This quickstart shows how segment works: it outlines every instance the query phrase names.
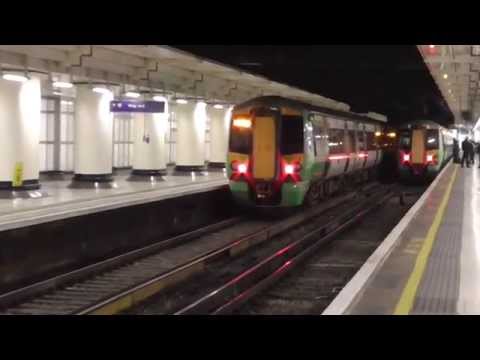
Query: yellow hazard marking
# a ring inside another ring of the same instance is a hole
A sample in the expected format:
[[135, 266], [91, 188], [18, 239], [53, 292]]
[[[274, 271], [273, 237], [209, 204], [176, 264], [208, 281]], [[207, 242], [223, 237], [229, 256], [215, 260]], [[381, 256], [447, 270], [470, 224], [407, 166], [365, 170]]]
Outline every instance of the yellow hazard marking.
[[413, 307], [419, 285], [425, 271], [428, 260], [430, 254], [446, 209], [457, 173], [458, 168], [456, 166], [445, 192], [432, 224], [425, 238], [423, 245], [418, 254], [414, 268], [408, 280], [394, 311], [394, 315], [408, 315]]
[[12, 182], [12, 186], [14, 187], [18, 187], [22, 186], [23, 182], [23, 162], [18, 162], [15, 164], [14, 173], [14, 174]]

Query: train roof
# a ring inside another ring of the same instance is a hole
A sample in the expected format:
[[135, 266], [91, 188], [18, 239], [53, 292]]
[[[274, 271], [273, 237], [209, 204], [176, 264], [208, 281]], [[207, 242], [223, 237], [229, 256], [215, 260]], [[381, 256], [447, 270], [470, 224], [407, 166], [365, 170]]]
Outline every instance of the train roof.
[[349, 120], [354, 120], [379, 123], [380, 122], [386, 123], [388, 119], [383, 115], [371, 112], [365, 114], [361, 114], [322, 107], [299, 101], [278, 96], [264, 96], [262, 97], [257, 97], [236, 105], [234, 108], [239, 109], [244, 107], [248, 107], [256, 105], [277, 106], [286, 106], [295, 109], [312, 111], [334, 116], [345, 118]]
[[437, 123], [430, 120], [414, 120], [416, 121], [411, 121], [403, 124], [398, 128], [401, 130], [410, 129], [416, 127], [431, 129], [443, 129], [447, 130], [448, 129], [442, 126]]

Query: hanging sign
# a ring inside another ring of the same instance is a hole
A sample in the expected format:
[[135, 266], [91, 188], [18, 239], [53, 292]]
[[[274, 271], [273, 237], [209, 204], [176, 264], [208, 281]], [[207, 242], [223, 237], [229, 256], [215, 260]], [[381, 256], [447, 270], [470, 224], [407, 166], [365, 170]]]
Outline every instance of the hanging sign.
[[153, 101], [110, 101], [110, 112], [129, 112], [150, 113], [165, 113], [165, 102]]

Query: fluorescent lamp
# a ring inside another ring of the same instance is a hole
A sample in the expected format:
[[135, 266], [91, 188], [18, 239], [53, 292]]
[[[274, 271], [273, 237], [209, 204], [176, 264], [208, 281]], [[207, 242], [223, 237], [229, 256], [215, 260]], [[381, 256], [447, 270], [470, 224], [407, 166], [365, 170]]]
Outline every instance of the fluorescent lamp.
[[177, 98], [176, 103], [181, 104], [187, 104], [188, 102], [187, 100], [183, 99], [178, 99]]
[[165, 97], [161, 96], [154, 96], [153, 99], [154, 101], [161, 102], [167, 102], [167, 99]]
[[23, 82], [27, 81], [28, 79], [26, 76], [14, 74], [4, 74], [3, 77], [3, 79], [12, 81]]
[[215, 107], [213, 108], [218, 109], [223, 109], [223, 105], [219, 104], [217, 104], [213, 106]]
[[73, 86], [73, 84], [68, 82], [63, 82], [57, 81], [59, 82], [53, 82], [53, 87], [62, 88], [72, 88]]
[[109, 89], [101, 87], [96, 87], [92, 89], [92, 91], [103, 94], [109, 94], [112, 92]]
[[128, 91], [130, 92], [126, 92], [125, 95], [127, 97], [133, 98], [137, 98], [140, 97], [140, 93], [136, 92], [134, 92]]

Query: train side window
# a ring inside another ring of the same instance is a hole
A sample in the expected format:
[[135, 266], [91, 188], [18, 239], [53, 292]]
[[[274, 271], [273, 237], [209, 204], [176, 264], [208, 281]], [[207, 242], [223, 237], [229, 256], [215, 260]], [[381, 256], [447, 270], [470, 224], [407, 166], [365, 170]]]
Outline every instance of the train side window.
[[365, 133], [363, 130], [359, 130], [357, 133], [358, 149], [360, 151], [364, 151], [366, 150], [365, 137]]
[[304, 151], [304, 135], [303, 116], [298, 116], [282, 115], [281, 134], [281, 144], [280, 149], [282, 154], [286, 155], [290, 154], [303, 153]]
[[251, 128], [241, 128], [233, 126], [231, 127], [230, 144], [230, 151], [237, 153], [247, 154], [251, 153], [252, 145], [252, 133]]
[[349, 139], [349, 147], [348, 151], [351, 153], [356, 152], [356, 148], [355, 131], [353, 130], [348, 130], [347, 133], [347, 135]]
[[366, 132], [366, 145], [367, 151], [376, 151], [377, 149], [376, 139], [375, 136], [374, 132]]
[[426, 133], [426, 146], [427, 150], [431, 150], [438, 149], [439, 147], [439, 131], [434, 129], [428, 129]]
[[328, 138], [329, 154], [340, 154], [345, 152], [345, 133], [343, 129], [329, 129], [328, 132]]

